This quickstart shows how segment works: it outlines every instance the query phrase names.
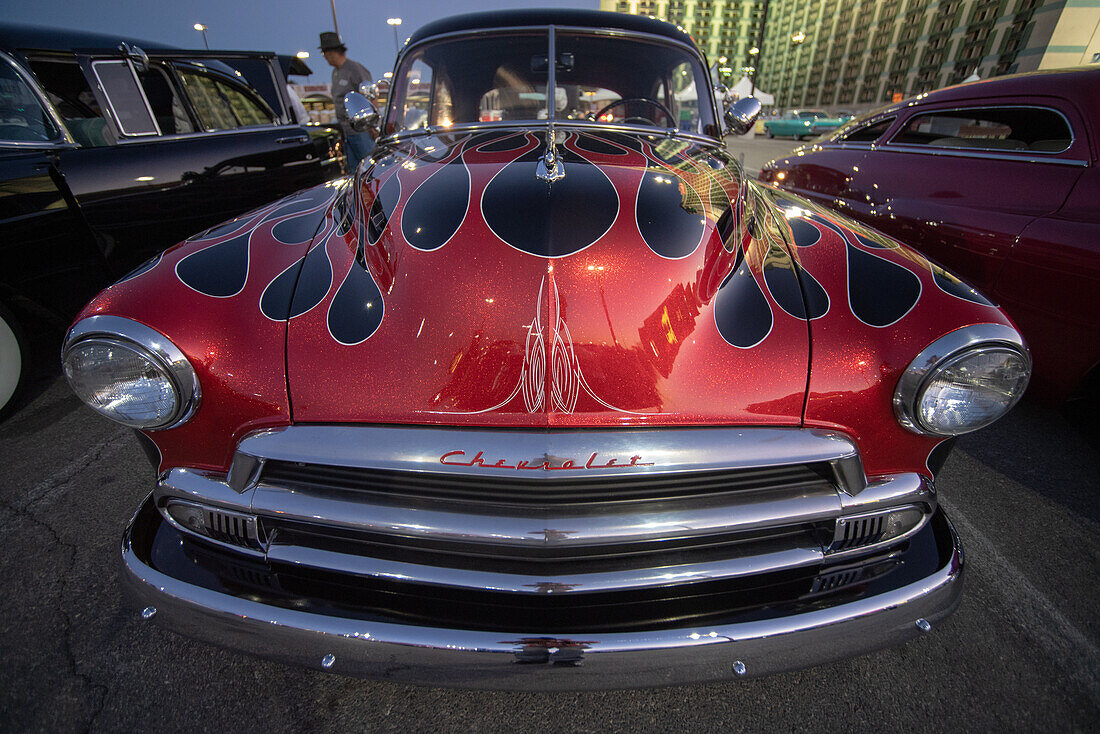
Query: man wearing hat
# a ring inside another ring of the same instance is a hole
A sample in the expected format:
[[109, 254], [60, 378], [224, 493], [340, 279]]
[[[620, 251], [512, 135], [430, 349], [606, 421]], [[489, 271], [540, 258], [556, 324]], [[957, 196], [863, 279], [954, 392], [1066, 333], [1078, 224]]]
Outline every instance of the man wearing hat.
[[337, 32], [321, 32], [320, 37], [320, 48], [326, 61], [333, 67], [331, 82], [331, 89], [337, 120], [345, 136], [349, 169], [354, 173], [360, 161], [368, 155], [375, 145], [369, 133], [356, 131], [351, 127], [343, 101], [347, 92], [358, 91], [360, 84], [365, 81], [372, 81], [372, 74], [361, 64], [346, 57], [347, 49]]

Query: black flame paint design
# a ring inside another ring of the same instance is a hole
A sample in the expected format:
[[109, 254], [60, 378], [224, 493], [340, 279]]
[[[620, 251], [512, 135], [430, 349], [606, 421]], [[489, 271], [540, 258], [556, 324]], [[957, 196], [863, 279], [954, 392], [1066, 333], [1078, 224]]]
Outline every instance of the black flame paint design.
[[[268, 282], [258, 304], [263, 315], [272, 320], [297, 319], [329, 299], [326, 321], [332, 339], [343, 345], [361, 344], [379, 329], [385, 314], [384, 294], [368, 265], [368, 256], [386, 233], [418, 250], [431, 251], [446, 246], [462, 229], [471, 212], [479, 210], [485, 224], [505, 245], [535, 257], [554, 258], [575, 254], [598, 242], [618, 221], [625, 205], [645, 246], [661, 258], [680, 259], [697, 252], [712, 231], [726, 243], [728, 253], [721, 273], [714, 273], [714, 327], [728, 344], [744, 350], [758, 345], [771, 334], [778, 314], [808, 321], [823, 318], [831, 308], [830, 293], [801, 262], [798, 252], [817, 246], [827, 234], [837, 235], [845, 251], [846, 299], [852, 316], [876, 329], [895, 324], [913, 310], [922, 297], [922, 280], [908, 264], [929, 271], [938, 290], [960, 300], [990, 307], [994, 304], [968, 285], [927, 260], [886, 256], [901, 245], [859, 225], [842, 226], [821, 209], [744, 182], [713, 154], [703, 155], [689, 142], [657, 137], [647, 139], [610, 132], [564, 134], [557, 147], [567, 171], [565, 178], [550, 185], [534, 176], [545, 139], [531, 132], [487, 132], [474, 135], [424, 138], [366, 168], [372, 195], [360, 202], [360, 187], [350, 182], [308, 190], [209, 230], [189, 241], [202, 246], [175, 263], [176, 277], [190, 289], [213, 298], [232, 298], [247, 285], [254, 234], [264, 225], [273, 240], [292, 247], [312, 243], [304, 256]], [[475, 203], [470, 158], [498, 163], [499, 167]], [[543, 356], [543, 367], [570, 374], [567, 350]], [[605, 166], [615, 166], [621, 181], [633, 169], [635, 189], [617, 188]], [[356, 254], [344, 271], [347, 256], [329, 248], [348, 247], [351, 242]], [[126, 277], [136, 278], [158, 265], [154, 260]], [[558, 410], [568, 407], [572, 390], [565, 390]], [[412, 173], [422, 165], [432, 166], [427, 176]], [[728, 210], [742, 215], [720, 217]]]
[[[328, 186], [307, 190], [286, 198], [268, 207], [207, 231], [191, 241], [198, 243], [211, 242], [186, 256], [175, 264], [176, 277], [189, 288], [204, 295], [217, 298], [230, 298], [242, 292], [247, 282], [249, 269], [250, 245], [253, 234], [259, 226], [272, 223], [271, 232], [273, 238], [284, 244], [303, 244], [311, 239], [324, 217], [328, 205], [335, 197], [335, 190]], [[267, 300], [267, 308], [260, 308], [270, 318], [286, 309], [274, 303], [277, 294], [287, 290], [277, 288]]]

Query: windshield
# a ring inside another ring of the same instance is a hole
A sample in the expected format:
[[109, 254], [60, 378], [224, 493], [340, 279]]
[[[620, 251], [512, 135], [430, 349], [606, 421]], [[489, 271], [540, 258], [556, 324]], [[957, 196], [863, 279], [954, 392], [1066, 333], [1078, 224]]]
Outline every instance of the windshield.
[[[542, 121], [550, 118], [547, 102], [549, 31], [534, 31], [471, 36], [425, 44], [406, 54], [395, 78], [385, 133], [479, 122]], [[684, 48], [671, 44], [635, 38], [571, 32], [555, 33], [556, 61], [552, 116], [559, 121], [592, 121], [672, 128], [713, 137], [718, 133], [708, 92], [707, 77], [696, 57]]]
[[797, 114], [801, 119], [813, 119], [826, 118], [829, 116], [824, 111], [816, 110], [812, 110], [808, 111], [803, 111]]

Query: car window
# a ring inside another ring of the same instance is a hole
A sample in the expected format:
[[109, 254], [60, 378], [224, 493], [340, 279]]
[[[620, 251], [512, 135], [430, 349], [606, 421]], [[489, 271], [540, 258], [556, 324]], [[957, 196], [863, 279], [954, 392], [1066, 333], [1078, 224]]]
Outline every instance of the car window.
[[158, 131], [150, 109], [133, 70], [128, 61], [95, 61], [92, 65], [93, 71], [108, 99], [109, 104], [123, 134], [130, 136], [157, 135]]
[[916, 115], [890, 142], [911, 145], [923, 145], [932, 147], [1055, 153], [1069, 149], [1073, 136], [1066, 119], [1059, 113], [1051, 109], [1037, 107], [1015, 106], [948, 110]]
[[180, 68], [180, 78], [198, 116], [202, 127], [207, 131], [226, 130], [255, 125], [274, 124], [274, 115], [256, 99], [248, 95], [242, 90], [208, 75]]
[[195, 132], [195, 126], [188, 115], [177, 91], [165, 69], [158, 64], [151, 64], [147, 70], [138, 74], [141, 84], [162, 134], [181, 134]]
[[838, 140], [842, 142], [872, 142], [878, 139], [893, 123], [895, 119], [893, 116], [870, 124], [861, 126], [854, 129], [850, 132], [839, 137]]
[[416, 129], [431, 124], [449, 124], [450, 120], [441, 114], [430, 124], [428, 120], [433, 84], [433, 69], [422, 59], [416, 59], [403, 81], [404, 103], [401, 112], [401, 125], [408, 129]]
[[5, 60], [0, 61], [0, 140], [15, 142], [45, 142], [57, 139], [61, 134], [36, 94], [10, 63]]
[[[546, 120], [549, 33], [541, 31], [448, 39], [414, 49], [406, 56], [395, 78], [386, 132], [480, 121]], [[581, 33], [556, 33], [555, 118], [586, 120], [599, 113], [603, 121], [669, 127], [707, 134], [717, 130], [706, 92], [701, 99], [696, 89], [709, 89], [705, 71], [687, 52], [670, 44]]]
[[116, 143], [115, 133], [110, 127], [97, 99], [90, 87], [84, 73], [75, 59], [33, 58], [29, 59], [30, 66], [73, 139], [82, 146], [89, 147], [107, 146]]

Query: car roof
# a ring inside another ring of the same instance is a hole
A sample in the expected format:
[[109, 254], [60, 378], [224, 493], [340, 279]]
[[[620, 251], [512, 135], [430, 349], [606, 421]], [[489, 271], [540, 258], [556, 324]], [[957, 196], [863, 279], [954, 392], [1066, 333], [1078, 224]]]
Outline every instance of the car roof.
[[669, 22], [637, 15], [589, 10], [567, 9], [526, 9], [518, 10], [483, 12], [448, 17], [426, 24], [413, 33], [409, 41], [410, 45], [432, 36], [463, 31], [472, 31], [496, 28], [557, 26], [586, 27], [647, 33], [694, 45], [691, 35]]
[[9, 49], [31, 49], [53, 51], [67, 51], [75, 49], [115, 49], [123, 41], [140, 47], [145, 50], [171, 50], [176, 48], [165, 44], [137, 38], [124, 34], [108, 34], [79, 30], [62, 29], [40, 26], [9, 23], [0, 23], [0, 48]]
[[876, 110], [866, 117], [896, 113], [916, 103], [928, 104], [989, 97], [1007, 96], [1050, 95], [1084, 98], [1097, 93], [1100, 86], [1100, 69], [1095, 66], [1086, 66], [1024, 73], [996, 77], [984, 80], [964, 83], [936, 90]]

